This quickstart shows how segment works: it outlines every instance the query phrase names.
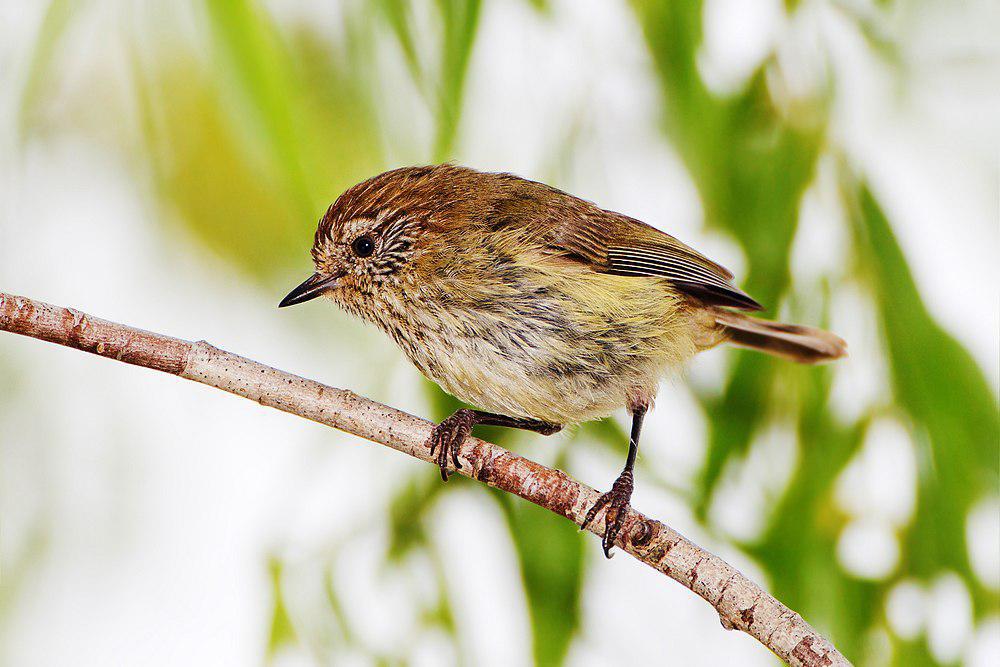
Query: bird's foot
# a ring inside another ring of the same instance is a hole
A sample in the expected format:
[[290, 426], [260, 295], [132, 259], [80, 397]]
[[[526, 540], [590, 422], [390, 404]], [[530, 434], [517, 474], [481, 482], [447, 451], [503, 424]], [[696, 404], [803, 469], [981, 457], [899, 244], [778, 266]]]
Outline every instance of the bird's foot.
[[435, 426], [427, 442], [432, 456], [436, 456], [436, 461], [439, 466], [442, 480], [447, 482], [449, 477], [448, 462], [450, 458], [456, 470], [462, 468], [458, 455], [465, 440], [470, 434], [476, 422], [475, 413], [471, 410], [463, 409], [456, 412]]
[[602, 546], [606, 557], [611, 558], [610, 550], [614, 546], [615, 540], [623, 525], [630, 506], [629, 504], [634, 485], [632, 470], [624, 470], [615, 481], [610, 491], [601, 495], [588, 512], [586, 518], [581, 526], [581, 530], [585, 529], [596, 516], [601, 509], [607, 506], [605, 514], [605, 530], [602, 540]]

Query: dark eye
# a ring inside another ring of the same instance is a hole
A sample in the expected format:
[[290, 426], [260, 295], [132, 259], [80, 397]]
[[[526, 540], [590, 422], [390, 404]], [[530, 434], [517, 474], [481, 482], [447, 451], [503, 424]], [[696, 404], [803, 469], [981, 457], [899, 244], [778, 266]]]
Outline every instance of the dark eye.
[[364, 235], [355, 239], [351, 244], [353, 252], [359, 257], [368, 257], [372, 255], [375, 249], [375, 244], [373, 239], [370, 236]]

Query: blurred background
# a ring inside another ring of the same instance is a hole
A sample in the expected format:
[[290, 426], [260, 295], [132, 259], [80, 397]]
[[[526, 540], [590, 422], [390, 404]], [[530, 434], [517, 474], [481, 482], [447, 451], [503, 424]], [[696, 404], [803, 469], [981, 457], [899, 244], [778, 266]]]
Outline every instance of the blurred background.
[[[665, 229], [732, 269], [772, 317], [828, 327], [849, 340], [851, 357], [832, 366], [807, 369], [730, 348], [703, 353], [681, 377], [665, 380], [645, 435], [633, 504], [729, 560], [811, 621], [858, 665], [1000, 664], [1000, 606], [998, 156], [1000, 131], [1000, 6], [990, 0], [453, 0], [150, 2], [56, 0], [0, 4], [0, 289], [221, 347], [439, 420], [457, 406], [409, 365], [389, 340], [324, 303], [278, 312], [277, 301], [312, 270], [308, 254], [316, 220], [343, 188], [390, 167], [447, 160], [542, 180]], [[437, 665], [776, 664], [775, 658], [748, 636], [723, 630], [713, 609], [681, 586], [626, 557], [605, 561], [597, 540], [551, 514], [462, 478], [441, 485], [436, 469], [388, 450], [191, 383], [5, 334], [0, 337], [0, 663], [14, 665], [115, 664]], [[603, 489], [616, 477], [625, 452], [625, 414], [551, 438], [493, 430], [484, 435]]]

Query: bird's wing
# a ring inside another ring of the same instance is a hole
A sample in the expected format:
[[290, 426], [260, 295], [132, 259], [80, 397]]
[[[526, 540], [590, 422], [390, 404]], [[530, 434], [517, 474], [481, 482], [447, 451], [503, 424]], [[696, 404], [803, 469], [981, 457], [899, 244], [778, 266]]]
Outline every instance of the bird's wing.
[[596, 271], [617, 275], [634, 276], [652, 276], [665, 278], [679, 291], [710, 305], [724, 306], [744, 310], [762, 310], [762, 306], [732, 283], [733, 274], [722, 266], [710, 260], [675, 238], [633, 218], [598, 209], [587, 214], [570, 216], [553, 227], [548, 239], [549, 246], [555, 253], [588, 265]]

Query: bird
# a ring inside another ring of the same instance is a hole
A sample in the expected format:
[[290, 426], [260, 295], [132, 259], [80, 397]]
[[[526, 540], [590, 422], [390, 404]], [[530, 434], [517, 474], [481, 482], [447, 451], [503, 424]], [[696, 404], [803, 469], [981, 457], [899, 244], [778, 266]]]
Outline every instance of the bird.
[[325, 297], [347, 312], [375, 325], [391, 337], [420, 372], [467, 405], [436, 425], [426, 443], [446, 482], [451, 465], [460, 470], [460, 448], [477, 424], [507, 427], [551, 435], [570, 425], [604, 418], [624, 407], [632, 417], [625, 467], [609, 489], [590, 507], [581, 528], [585, 528], [605, 509], [602, 549], [608, 558], [622, 528], [634, 487], [634, 469], [643, 421], [661, 381], [698, 353], [726, 342], [808, 365], [844, 357], [847, 345], [840, 337], [820, 329], [763, 320], [748, 314], [764, 308], [735, 284], [733, 273], [674, 237], [650, 225], [545, 184], [508, 173], [492, 173], [449, 163], [396, 168], [354, 185], [342, 193], [320, 218], [311, 250], [314, 273], [285, 296], [279, 308]]

